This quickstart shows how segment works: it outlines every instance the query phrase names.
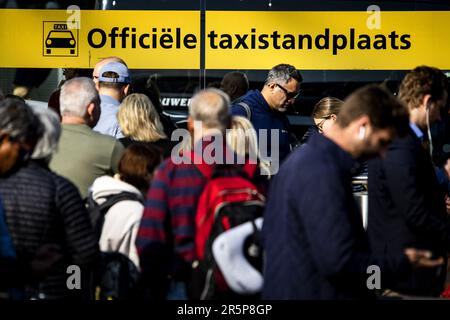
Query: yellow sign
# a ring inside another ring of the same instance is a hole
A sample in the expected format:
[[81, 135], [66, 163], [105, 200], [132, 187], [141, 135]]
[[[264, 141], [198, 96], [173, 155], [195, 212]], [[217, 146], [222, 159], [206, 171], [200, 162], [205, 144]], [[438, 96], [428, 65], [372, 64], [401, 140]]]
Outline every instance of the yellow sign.
[[[207, 11], [204, 39], [206, 69], [269, 69], [277, 63], [290, 63], [303, 70], [345, 70], [358, 69], [387, 70], [410, 69], [420, 64], [432, 65], [444, 69], [450, 69], [450, 46], [448, 31], [450, 27], [450, 11], [432, 11], [326, 12], [289, 12]], [[2, 9], [0, 13], [0, 67], [46, 67], [50, 68], [71, 67], [91, 68], [103, 57], [115, 55], [123, 58], [131, 68], [148, 69], [199, 69], [201, 56], [200, 11], [80, 11], [76, 19], [64, 10], [18, 10]]]
[[373, 13], [361, 12], [248, 12], [212, 11], [206, 13], [206, 59], [205, 64], [207, 69], [269, 69], [274, 65], [280, 63], [289, 63], [302, 70], [332, 69], [376, 69], [380, 70], [409, 69], [421, 64], [431, 65], [444, 69], [450, 69], [450, 43], [449, 39], [450, 21], [450, 12], [446, 11], [398, 12], [381, 11]]
[[194, 11], [80, 11], [78, 19], [64, 10], [0, 10], [0, 67], [41, 67], [56, 68], [65, 67], [92, 68], [99, 59], [112, 55], [122, 57], [131, 68], [154, 69], [198, 69], [200, 65], [200, 12]]

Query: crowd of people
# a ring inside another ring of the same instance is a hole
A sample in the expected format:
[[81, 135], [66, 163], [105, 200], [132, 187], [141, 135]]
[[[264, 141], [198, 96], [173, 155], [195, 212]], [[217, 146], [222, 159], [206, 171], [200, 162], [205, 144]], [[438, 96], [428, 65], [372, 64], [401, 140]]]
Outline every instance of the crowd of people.
[[[299, 70], [289, 64], [279, 64], [270, 69], [262, 90], [250, 90], [246, 74], [234, 71], [225, 76], [219, 89], [209, 88], [196, 92], [191, 100], [186, 130], [180, 134], [161, 112], [158, 95], [150, 78], [148, 89], [140, 93], [132, 89], [132, 79], [125, 61], [117, 57], [109, 57], [97, 62], [91, 78], [76, 76], [66, 80], [54, 94], [47, 110], [32, 109], [23, 99], [9, 95], [0, 101], [0, 290], [2, 299], [96, 299], [100, 297], [155, 300], [174, 299], [372, 299], [389, 295], [431, 297], [445, 296], [448, 251], [450, 247], [449, 164], [439, 168], [433, 163], [430, 127], [447, 104], [448, 80], [441, 70], [422, 65], [407, 73], [396, 96], [380, 85], [372, 84], [356, 90], [343, 101], [334, 97], [323, 97], [311, 113], [315, 126], [308, 131], [299, 147], [292, 147], [290, 126], [286, 111], [299, 95], [303, 79]], [[362, 168], [368, 172], [369, 216], [366, 230], [353, 194], [352, 179]], [[115, 260], [122, 269], [126, 258], [128, 276], [116, 279], [130, 292], [108, 293], [104, 279], [111, 252], [123, 257]], [[68, 269], [71, 265], [80, 269], [80, 286], [68, 286]], [[380, 280], [375, 289], [367, 285], [371, 265], [378, 267]]]

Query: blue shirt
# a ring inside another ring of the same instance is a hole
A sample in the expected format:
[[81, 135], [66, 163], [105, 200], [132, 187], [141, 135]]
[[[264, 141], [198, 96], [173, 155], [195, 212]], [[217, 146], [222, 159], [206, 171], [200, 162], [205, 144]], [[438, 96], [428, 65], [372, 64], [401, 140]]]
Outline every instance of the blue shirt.
[[423, 140], [424, 135], [423, 134], [423, 133], [419, 127], [415, 124], [411, 122], [410, 123], [409, 125], [412, 130], [417, 137], [418, 139]]
[[112, 136], [117, 139], [125, 137], [124, 136], [119, 125], [117, 118], [117, 113], [119, 109], [120, 102], [116, 100], [110, 96], [106, 95], [100, 95], [101, 103], [100, 107], [101, 109], [101, 114], [98, 122], [93, 130], [103, 134]]
[[371, 297], [373, 293], [368, 290], [366, 283], [368, 277], [367, 268], [371, 265], [379, 265], [383, 281], [389, 279], [389, 275], [409, 270], [409, 263], [404, 255], [389, 258], [372, 256], [366, 234], [363, 228], [362, 218], [352, 193], [351, 181], [355, 162], [351, 156], [332, 141], [322, 135], [314, 133], [308, 141], [288, 157], [271, 183], [268, 200], [264, 214], [263, 239], [266, 254], [263, 299], [333, 299], [364, 298]]
[[[278, 144], [279, 158], [280, 164], [290, 152], [289, 137], [289, 132], [290, 124], [288, 118], [284, 113], [271, 109], [259, 90], [252, 90], [239, 100], [247, 104], [251, 110], [251, 121], [257, 133], [260, 149], [264, 158], [265, 154], [265, 150], [261, 150], [261, 137], [260, 129], [273, 130], [278, 130], [279, 136], [278, 140], [275, 142]], [[244, 108], [238, 104], [232, 104], [232, 114], [235, 115], [247, 117], [247, 114]], [[272, 146], [270, 132], [267, 132], [267, 155], [272, 156], [271, 148], [277, 146]]]

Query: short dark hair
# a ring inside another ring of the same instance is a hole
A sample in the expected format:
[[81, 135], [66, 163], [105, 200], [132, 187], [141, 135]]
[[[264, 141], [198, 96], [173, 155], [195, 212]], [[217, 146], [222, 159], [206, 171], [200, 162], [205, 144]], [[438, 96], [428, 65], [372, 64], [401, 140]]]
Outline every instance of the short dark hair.
[[431, 100], [436, 101], [441, 100], [444, 96], [444, 92], [446, 92], [448, 87], [448, 79], [442, 71], [436, 68], [427, 66], [420, 66], [408, 72], [400, 84], [399, 93], [399, 99], [405, 103], [410, 108], [415, 108], [419, 107], [424, 96], [428, 94], [431, 95]]
[[11, 98], [7, 98], [0, 102], [0, 134], [8, 134], [12, 140], [14, 140], [22, 144], [28, 144], [34, 147], [36, 143], [42, 135], [44, 129], [39, 119], [28, 105], [26, 105], [22, 100]]
[[150, 144], [141, 142], [136, 142], [127, 147], [119, 162], [118, 169], [121, 180], [134, 186], [144, 193], [148, 190], [154, 171], [161, 161], [161, 151], [156, 147]]
[[338, 125], [343, 128], [348, 126], [353, 121], [365, 115], [369, 116], [373, 128], [380, 129], [392, 128], [396, 130], [399, 135], [403, 135], [407, 130], [409, 121], [409, 114], [407, 109], [403, 103], [387, 90], [378, 85], [367, 85], [357, 90], [348, 97], [344, 102], [337, 119]]
[[224, 75], [220, 84], [220, 89], [229, 95], [231, 101], [232, 101], [239, 97], [244, 95], [249, 89], [249, 82], [247, 77], [245, 73], [235, 71], [234, 72], [230, 72]]
[[269, 71], [269, 72], [265, 82], [266, 85], [272, 82], [278, 83], [279, 82], [286, 83], [292, 78], [296, 80], [300, 83], [304, 80], [303, 79], [300, 73], [294, 66], [287, 64], [279, 64], [275, 66]]

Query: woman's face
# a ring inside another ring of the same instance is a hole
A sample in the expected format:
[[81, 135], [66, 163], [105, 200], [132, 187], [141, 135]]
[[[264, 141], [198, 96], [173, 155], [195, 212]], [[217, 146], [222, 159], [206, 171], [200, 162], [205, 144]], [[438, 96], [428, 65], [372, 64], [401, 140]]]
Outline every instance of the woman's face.
[[335, 124], [337, 118], [335, 114], [331, 114], [331, 115], [324, 117], [318, 118], [314, 118], [313, 120], [317, 128], [318, 132], [325, 135], [332, 130]]

